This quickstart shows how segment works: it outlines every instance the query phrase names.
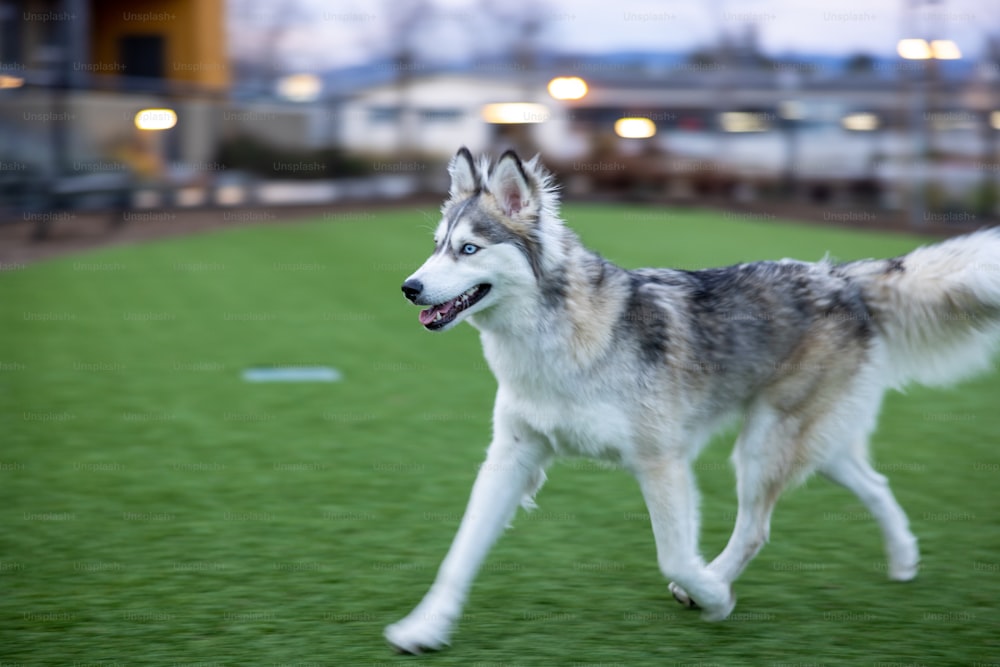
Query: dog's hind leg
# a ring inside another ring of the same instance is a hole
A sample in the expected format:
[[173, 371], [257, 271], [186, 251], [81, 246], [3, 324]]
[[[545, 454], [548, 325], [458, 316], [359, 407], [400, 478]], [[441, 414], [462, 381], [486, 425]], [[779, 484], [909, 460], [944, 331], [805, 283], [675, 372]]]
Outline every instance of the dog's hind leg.
[[664, 575], [687, 590], [703, 611], [703, 618], [710, 621], [722, 620], [730, 614], [736, 602], [728, 583], [707, 568], [697, 549], [698, 521], [697, 492], [690, 464], [685, 458], [660, 454], [638, 468], [637, 477], [647, 505], [656, 542], [659, 566]]
[[876, 472], [868, 462], [863, 444], [855, 444], [854, 448], [845, 451], [842, 456], [830, 460], [820, 469], [823, 475], [855, 493], [877, 521], [882, 532], [888, 563], [889, 578], [898, 581], [909, 581], [915, 577], [918, 569], [919, 553], [916, 539], [910, 531], [907, 516], [891, 492], [886, 477]]

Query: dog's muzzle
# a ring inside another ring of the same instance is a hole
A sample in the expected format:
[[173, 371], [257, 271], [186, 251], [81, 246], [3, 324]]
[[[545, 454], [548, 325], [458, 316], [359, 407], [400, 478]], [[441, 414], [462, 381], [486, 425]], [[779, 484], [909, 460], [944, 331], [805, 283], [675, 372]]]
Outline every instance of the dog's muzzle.
[[405, 297], [412, 302], [416, 303], [416, 302], [423, 290], [423, 285], [421, 281], [412, 278], [405, 281], [402, 285], [401, 289]]

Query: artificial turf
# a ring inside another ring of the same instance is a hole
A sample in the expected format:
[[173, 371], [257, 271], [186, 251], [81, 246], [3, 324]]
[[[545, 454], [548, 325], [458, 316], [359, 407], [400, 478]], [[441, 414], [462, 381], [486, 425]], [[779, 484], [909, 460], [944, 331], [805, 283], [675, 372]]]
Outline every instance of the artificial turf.
[[[471, 326], [438, 336], [425, 333], [398, 286], [429, 252], [436, 215], [432, 210], [404, 209], [285, 224], [259, 225], [71, 256], [0, 273], [0, 664], [325, 665], [776, 665], [985, 665], [1000, 662], [1000, 409], [1000, 372], [947, 391], [916, 388], [888, 398], [872, 450], [922, 541], [922, 572], [912, 584], [888, 583], [877, 526], [854, 496], [818, 478], [781, 499], [772, 526], [772, 540], [735, 586], [740, 602], [729, 621], [708, 625], [673, 602], [657, 569], [653, 541], [639, 490], [627, 473], [583, 460], [556, 463], [534, 514], [521, 514], [490, 555], [448, 651], [416, 659], [392, 655], [381, 636], [383, 626], [404, 616], [425, 592], [456, 528], [488, 439], [494, 385]], [[733, 214], [577, 204], [564, 213], [588, 244], [625, 266], [701, 267], [756, 259], [891, 256], [916, 247], [920, 238], [746, 219]], [[736, 510], [732, 474], [726, 462], [732, 435], [713, 444], [696, 465], [703, 496], [703, 550], [710, 558], [724, 545]], [[252, 384], [242, 380], [244, 368], [275, 364], [333, 366], [344, 376], [336, 383]]]

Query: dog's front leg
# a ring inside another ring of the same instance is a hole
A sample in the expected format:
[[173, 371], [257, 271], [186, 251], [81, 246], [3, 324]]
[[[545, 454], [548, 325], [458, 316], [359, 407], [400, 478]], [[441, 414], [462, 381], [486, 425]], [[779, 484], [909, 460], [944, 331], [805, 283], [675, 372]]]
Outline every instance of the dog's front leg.
[[496, 434], [477, 476], [466, 511], [456, 536], [430, 590], [416, 608], [404, 619], [386, 628], [385, 637], [396, 650], [407, 653], [419, 653], [425, 650], [437, 650], [448, 644], [451, 630], [459, 617], [470, 586], [489, 549], [516, 512], [517, 505], [524, 495], [533, 491], [544, 477], [542, 467], [544, 457], [540, 448], [527, 444], [523, 438], [505, 437]]
[[726, 618], [736, 604], [728, 583], [707, 567], [698, 552], [698, 525], [697, 490], [690, 464], [681, 456], [655, 454], [650, 456], [638, 470], [637, 476], [648, 508], [655, 539], [660, 569], [666, 577], [680, 585], [703, 610], [703, 619], [714, 621]]

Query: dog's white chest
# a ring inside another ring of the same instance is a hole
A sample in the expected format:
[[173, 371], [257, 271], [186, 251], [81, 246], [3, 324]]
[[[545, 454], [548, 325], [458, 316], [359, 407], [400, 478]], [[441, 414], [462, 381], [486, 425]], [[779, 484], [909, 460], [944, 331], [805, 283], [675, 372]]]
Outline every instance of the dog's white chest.
[[610, 402], [578, 401], [553, 398], [525, 397], [514, 399], [514, 413], [532, 429], [546, 438], [558, 456], [583, 456], [619, 462], [627, 449], [631, 447], [632, 435], [630, 421], [621, 406]]

